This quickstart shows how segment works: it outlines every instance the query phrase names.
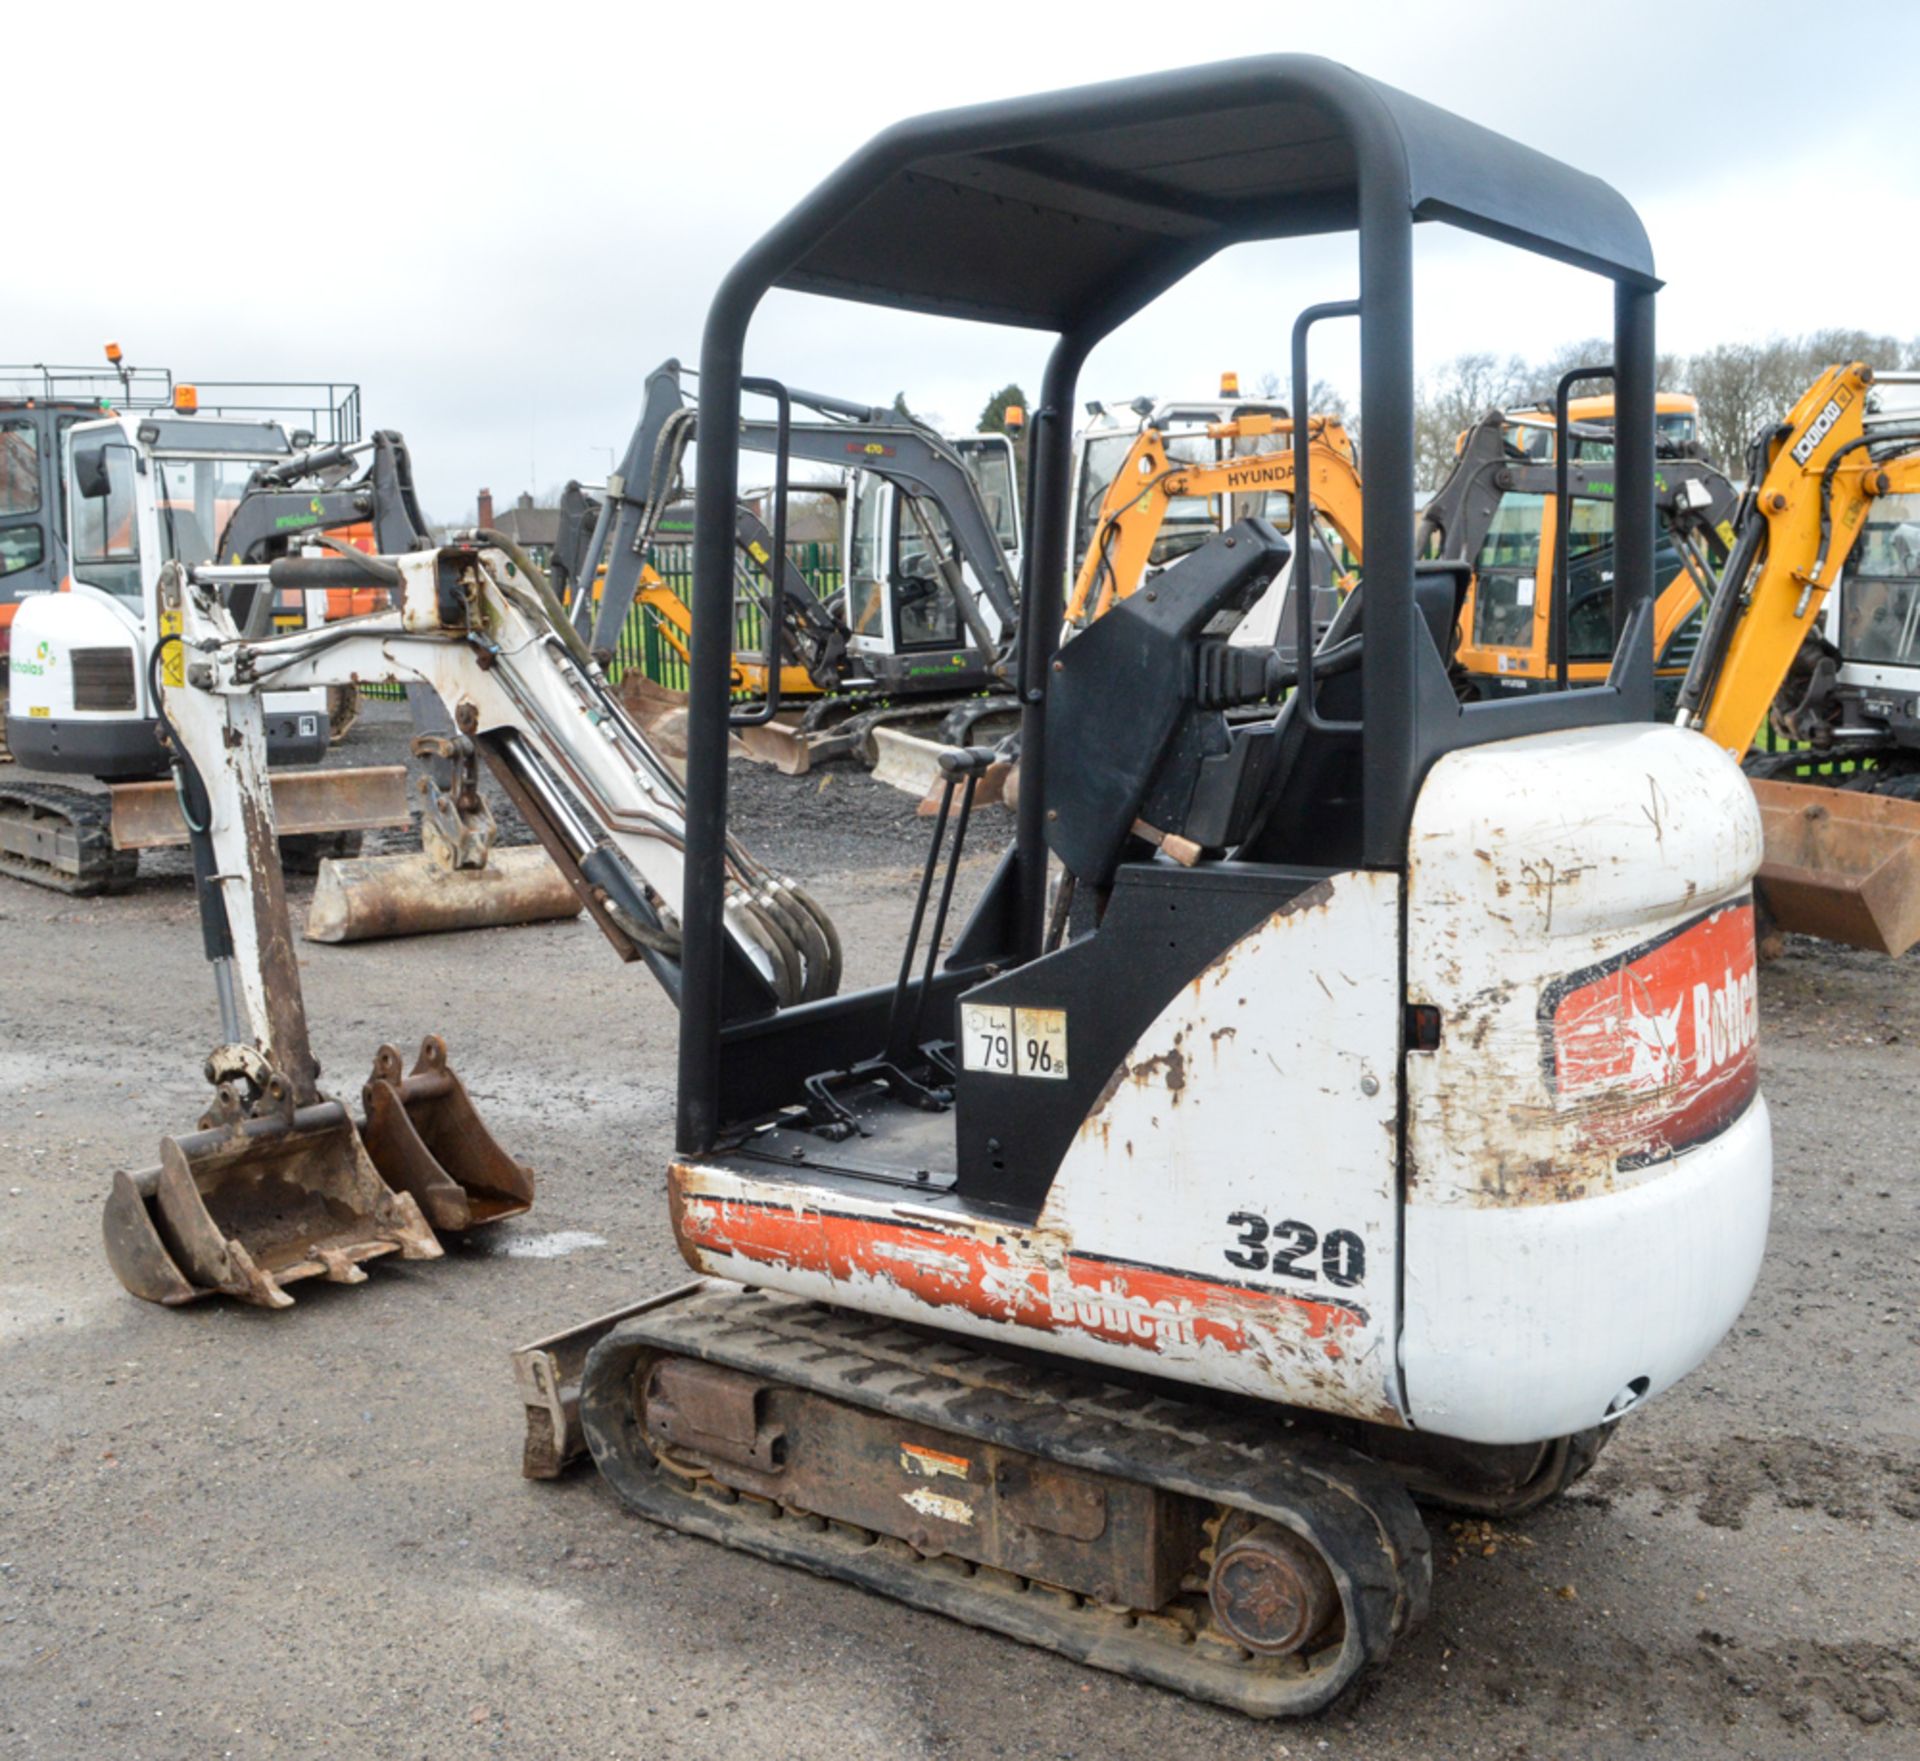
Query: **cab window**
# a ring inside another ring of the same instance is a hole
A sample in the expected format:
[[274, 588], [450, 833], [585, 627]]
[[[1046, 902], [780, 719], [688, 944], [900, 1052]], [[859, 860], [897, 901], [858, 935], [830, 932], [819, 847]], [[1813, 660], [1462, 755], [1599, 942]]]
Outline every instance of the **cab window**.
[[958, 646], [960, 640], [958, 610], [941, 572], [942, 559], [953, 554], [953, 540], [944, 512], [931, 500], [902, 494], [896, 522], [896, 635], [899, 648]]
[[45, 539], [41, 523], [18, 518], [38, 512], [40, 504], [40, 456], [37, 430], [30, 420], [0, 421], [0, 519], [16, 519], [20, 522], [0, 527], [0, 578], [36, 566], [44, 559]]
[[40, 505], [40, 473], [38, 435], [35, 426], [28, 420], [0, 421], [0, 516], [23, 515], [37, 512]]
[[883, 637], [881, 547], [881, 530], [884, 494], [882, 480], [866, 472], [856, 474], [853, 496], [853, 512], [846, 577], [848, 627], [855, 636], [877, 639]]
[[[73, 465], [76, 490], [72, 538], [73, 574], [85, 583], [122, 598], [137, 600], [141, 592], [135, 488], [135, 451], [117, 430], [103, 434], [79, 434], [73, 443]], [[89, 481], [95, 481], [105, 492], [91, 497], [83, 492]]]
[[1473, 639], [1476, 645], [1490, 647], [1530, 647], [1545, 495], [1517, 492], [1505, 496], [1495, 514], [1475, 561], [1475, 597]]
[[1906, 666], [1920, 665], [1920, 494], [1891, 494], [1874, 498], [1871, 514], [1848, 566], [1843, 590], [1840, 645], [1845, 659], [1864, 663]]

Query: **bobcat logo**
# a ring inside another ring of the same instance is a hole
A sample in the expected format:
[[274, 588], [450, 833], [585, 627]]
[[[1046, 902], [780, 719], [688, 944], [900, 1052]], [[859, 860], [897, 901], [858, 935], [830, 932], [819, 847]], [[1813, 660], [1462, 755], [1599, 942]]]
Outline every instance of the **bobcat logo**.
[[1679, 1079], [1683, 1069], [1677, 1034], [1683, 1006], [1677, 1002], [1670, 1011], [1648, 1013], [1636, 1005], [1627, 1023], [1628, 1041], [1631, 1059], [1625, 1085], [1632, 1090], [1652, 1090], [1664, 1087]]

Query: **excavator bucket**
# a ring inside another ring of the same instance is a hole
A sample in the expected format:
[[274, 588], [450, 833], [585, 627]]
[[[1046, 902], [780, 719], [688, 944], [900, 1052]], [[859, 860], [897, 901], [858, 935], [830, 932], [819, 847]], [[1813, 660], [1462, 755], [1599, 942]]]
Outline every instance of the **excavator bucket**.
[[341, 1283], [363, 1282], [363, 1262], [396, 1252], [409, 1259], [435, 1259], [444, 1252], [411, 1195], [394, 1192], [380, 1177], [347, 1110], [336, 1103], [322, 1102], [269, 1117], [232, 1119], [225, 1125], [162, 1141], [159, 1166], [138, 1174], [116, 1173], [104, 1217], [107, 1256], [124, 1285], [136, 1296], [173, 1306], [216, 1292], [271, 1309], [292, 1306], [285, 1285], [316, 1275]]
[[571, 883], [539, 845], [494, 849], [481, 867], [449, 868], [426, 852], [363, 858], [328, 858], [321, 864], [305, 927], [307, 941], [332, 944], [469, 929], [513, 926], [576, 916], [582, 904]]
[[1765, 837], [1764, 859], [1756, 880], [1778, 927], [1897, 957], [1920, 940], [1920, 803], [1822, 786], [1755, 780], [1752, 786], [1761, 811]]
[[461, 1081], [448, 1065], [445, 1042], [436, 1035], [425, 1038], [411, 1074], [403, 1075], [401, 1054], [391, 1045], [382, 1045], [363, 1093], [365, 1143], [378, 1172], [392, 1188], [411, 1196], [436, 1230], [461, 1232], [526, 1212], [533, 1202], [533, 1172], [505, 1152], [479, 1117]]
[[[410, 1260], [442, 1257], [436, 1229], [461, 1231], [525, 1212], [533, 1200], [533, 1174], [503, 1151], [477, 1115], [438, 1038], [429, 1037], [409, 1074], [392, 1046], [381, 1047], [364, 1092], [369, 1117], [363, 1128], [339, 1102], [327, 1101], [244, 1118], [230, 1090], [222, 1092], [223, 1123], [187, 1136], [163, 1139], [157, 1168], [115, 1175], [103, 1222], [107, 1256], [127, 1290], [144, 1299], [175, 1306], [215, 1293], [273, 1309], [292, 1306], [286, 1285], [311, 1276], [349, 1284], [365, 1281], [364, 1262], [395, 1252]], [[273, 1078], [268, 1096], [284, 1099]]]

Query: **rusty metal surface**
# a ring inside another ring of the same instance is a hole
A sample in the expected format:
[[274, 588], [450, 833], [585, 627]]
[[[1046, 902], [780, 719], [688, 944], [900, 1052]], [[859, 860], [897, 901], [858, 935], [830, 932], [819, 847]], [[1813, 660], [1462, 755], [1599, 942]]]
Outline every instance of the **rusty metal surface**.
[[313, 1276], [347, 1284], [365, 1281], [362, 1263], [395, 1252], [409, 1259], [436, 1259], [443, 1251], [414, 1201], [382, 1183], [345, 1109], [326, 1103], [265, 1117], [231, 1119], [222, 1127], [162, 1141], [159, 1167], [139, 1175], [116, 1174], [102, 1229], [109, 1261], [134, 1295], [173, 1306], [213, 1292], [272, 1309], [292, 1306], [285, 1285]]
[[427, 1038], [412, 1072], [403, 1075], [397, 1051], [382, 1046], [366, 1089], [371, 1118], [365, 1134], [345, 1107], [326, 1098], [298, 1105], [290, 1077], [269, 1071], [262, 1098], [249, 1107], [238, 1084], [223, 1084], [214, 1108], [196, 1133], [162, 1139], [159, 1165], [137, 1173], [116, 1173], [102, 1220], [108, 1260], [130, 1293], [172, 1307], [215, 1292], [273, 1309], [292, 1305], [285, 1286], [312, 1276], [346, 1284], [365, 1281], [364, 1262], [393, 1254], [412, 1260], [442, 1257], [435, 1227], [460, 1230], [519, 1214], [533, 1202], [533, 1174], [501, 1148], [478, 1115], [436, 1037]]
[[496, 848], [483, 868], [447, 868], [426, 853], [323, 861], [303, 933], [307, 941], [332, 944], [478, 928], [508, 926], [576, 916], [582, 903], [574, 887], [541, 847]]
[[380, 1047], [363, 1094], [365, 1121], [362, 1130], [367, 1150], [382, 1178], [396, 1190], [411, 1194], [435, 1229], [461, 1232], [526, 1212], [534, 1201], [534, 1173], [504, 1150], [481, 1119], [457, 1074], [449, 1067], [444, 1039], [426, 1036], [411, 1073], [403, 1076], [400, 1053], [390, 1045]]
[[795, 776], [807, 774], [811, 766], [813, 740], [796, 725], [777, 720], [739, 730], [735, 737], [746, 756], [757, 762], [772, 765], [781, 775]]
[[1219, 1537], [1209, 1581], [1209, 1602], [1222, 1627], [1250, 1651], [1273, 1656], [1293, 1655], [1307, 1645], [1324, 1629], [1339, 1607], [1338, 1591], [1323, 1559], [1299, 1535], [1270, 1521], [1239, 1521]]
[[1198, 1560], [1206, 1511], [1194, 1502], [1136, 1483], [1071, 1469], [1022, 1452], [899, 1420], [711, 1363], [665, 1356], [646, 1370], [642, 1406], [645, 1431], [670, 1468], [709, 1473], [721, 1484], [826, 1518], [897, 1537], [922, 1555], [950, 1557], [1035, 1579], [1103, 1601], [1156, 1610], [1171, 1601]]
[[[276, 772], [271, 777], [275, 821], [280, 837], [407, 826], [410, 822], [404, 765]], [[114, 784], [110, 790], [114, 847], [120, 851], [185, 846], [187, 833], [172, 780]]]
[[706, 1288], [705, 1281], [694, 1281], [515, 1348], [509, 1358], [527, 1415], [521, 1474], [528, 1479], [556, 1479], [588, 1452], [579, 1419], [580, 1377], [592, 1348], [618, 1325], [653, 1308], [669, 1305]]
[[1782, 928], [1897, 957], [1920, 941], [1920, 803], [1814, 785], [1754, 780], [1751, 786], [1761, 811], [1766, 851], [1757, 879], [1776, 924]]

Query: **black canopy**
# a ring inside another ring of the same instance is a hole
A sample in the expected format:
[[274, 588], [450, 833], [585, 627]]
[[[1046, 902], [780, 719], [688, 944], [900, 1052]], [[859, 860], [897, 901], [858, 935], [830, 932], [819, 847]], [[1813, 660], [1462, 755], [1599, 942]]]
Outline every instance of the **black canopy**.
[[[1173, 279], [1233, 242], [1353, 229], [1364, 158], [1414, 220], [1441, 219], [1642, 287], [1657, 287], [1648, 240], [1631, 206], [1607, 184], [1496, 133], [1322, 58], [1276, 54], [916, 117], [880, 134], [778, 230], [796, 254], [774, 269], [779, 285], [923, 311], [1059, 330], [1071, 327], [1118, 285]], [[823, 234], [807, 220], [830, 211], [841, 217]]]

